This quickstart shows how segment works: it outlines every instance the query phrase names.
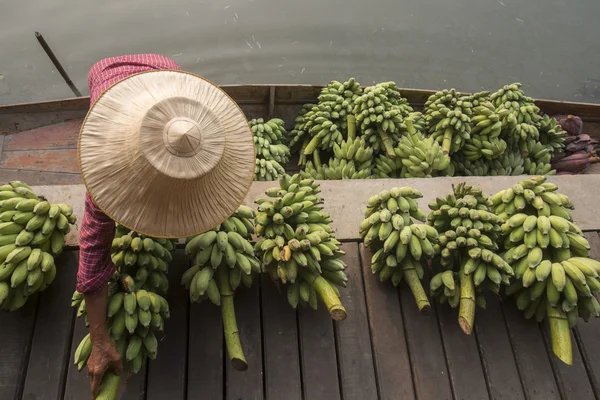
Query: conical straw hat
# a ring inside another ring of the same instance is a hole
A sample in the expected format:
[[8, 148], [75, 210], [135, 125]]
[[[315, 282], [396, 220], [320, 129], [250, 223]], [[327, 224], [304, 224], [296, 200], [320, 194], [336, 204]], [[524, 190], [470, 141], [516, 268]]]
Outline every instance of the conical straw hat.
[[253, 139], [246, 117], [236, 103], [220, 88], [201, 77], [186, 72], [161, 70], [145, 72], [126, 78], [104, 92], [91, 108], [81, 129], [78, 147], [79, 163], [84, 182], [92, 199], [111, 219], [133, 230], [150, 236], [175, 238], [188, 237], [214, 228], [231, 215], [242, 202], [252, 183], [255, 160]]

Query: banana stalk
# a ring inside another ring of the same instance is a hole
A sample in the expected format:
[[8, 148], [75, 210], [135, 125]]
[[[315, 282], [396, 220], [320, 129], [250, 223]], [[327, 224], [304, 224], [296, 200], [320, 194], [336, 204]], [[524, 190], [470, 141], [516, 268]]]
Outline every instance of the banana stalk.
[[317, 293], [322, 300], [333, 319], [337, 321], [341, 321], [346, 319], [347, 313], [339, 298], [328, 282], [322, 277], [305, 268], [300, 268], [298, 272], [311, 286]]
[[229, 278], [229, 271], [224, 268], [219, 268], [219, 279], [221, 298], [221, 307], [224, 331], [226, 345], [229, 357], [234, 368], [239, 371], [243, 371], [247, 370], [248, 366], [245, 358], [240, 340], [236, 319], [234, 306], [233, 293], [231, 289]]
[[476, 305], [475, 294], [475, 288], [472, 274], [464, 274], [464, 265], [466, 262], [468, 256], [466, 256], [459, 274], [460, 278], [460, 297], [459, 316], [458, 321], [461, 328], [465, 334], [470, 335], [472, 332], [474, 322]]
[[431, 308], [430, 303], [425, 292], [418, 275], [412, 263], [407, 262], [404, 267], [404, 276], [409, 287], [412, 293], [416, 303], [419, 310], [422, 314], [427, 314]]
[[555, 355], [562, 361], [568, 365], [572, 365], [572, 348], [570, 331], [568, 322], [565, 313], [557, 308], [553, 308], [549, 303], [547, 306], [547, 314], [548, 318], [552, 344], [552, 348]]
[[97, 395], [96, 400], [113, 400], [117, 399], [119, 386], [121, 377], [112, 371], [107, 371], [104, 375], [98, 396]]
[[350, 114], [347, 117], [348, 141], [349, 140], [354, 140], [356, 137], [356, 119], [354, 115]]

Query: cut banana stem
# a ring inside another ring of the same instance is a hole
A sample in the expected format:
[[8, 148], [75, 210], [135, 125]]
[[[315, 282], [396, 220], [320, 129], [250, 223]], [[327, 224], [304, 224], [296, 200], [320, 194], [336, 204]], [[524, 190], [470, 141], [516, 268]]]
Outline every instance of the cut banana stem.
[[572, 365], [572, 349], [571, 336], [568, 321], [564, 312], [563, 311], [553, 307], [548, 304], [547, 307], [547, 312], [549, 324], [553, 352], [559, 359], [568, 365]]
[[305, 268], [300, 268], [298, 272], [312, 287], [320, 297], [327, 308], [328, 311], [334, 320], [339, 321], [345, 320], [347, 316], [347, 313], [339, 298], [328, 282], [322, 277]]
[[248, 366], [245, 358], [240, 340], [235, 313], [233, 294], [229, 280], [229, 271], [225, 268], [219, 268], [219, 280], [221, 299], [221, 307], [224, 333], [228, 354], [234, 368], [239, 371], [243, 371], [247, 370]]
[[403, 267], [405, 279], [412, 293], [418, 308], [421, 313], [425, 314], [429, 313], [431, 306], [421, 282], [417, 273], [413, 265], [408, 261], [410, 260], [405, 260], [405, 263]]
[[322, 167], [319, 151], [318, 149], [315, 149], [312, 154], [313, 156], [313, 162], [317, 170]]
[[348, 116], [347, 114], [347, 122], [348, 140], [354, 140], [356, 137], [356, 119], [354, 115], [349, 114]]
[[120, 382], [120, 376], [115, 374], [113, 371], [107, 371], [104, 375], [98, 395], [95, 400], [114, 400], [118, 398], [118, 390]]
[[460, 301], [458, 323], [465, 334], [470, 335], [472, 332], [474, 321], [476, 304], [475, 297], [475, 289], [472, 274], [464, 274], [461, 269], [459, 273], [460, 279]]
[[443, 149], [444, 154], [449, 154], [452, 146], [453, 131], [451, 127], [447, 127], [444, 134], [442, 146], [442, 151]]
[[397, 156], [396, 155], [393, 147], [392, 140], [389, 135], [389, 134], [384, 131], [381, 126], [378, 126], [377, 129], [378, 132], [385, 149], [387, 156], [393, 159]]

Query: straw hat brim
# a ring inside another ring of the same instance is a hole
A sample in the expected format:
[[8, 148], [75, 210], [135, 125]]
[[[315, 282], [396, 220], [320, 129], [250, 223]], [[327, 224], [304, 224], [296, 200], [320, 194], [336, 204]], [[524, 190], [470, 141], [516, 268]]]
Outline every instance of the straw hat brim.
[[235, 212], [244, 199], [253, 181], [255, 163], [254, 142], [246, 117], [238, 105], [220, 88], [202, 77], [187, 72], [162, 70], [143, 72], [129, 77], [108, 88], [90, 109], [81, 129], [78, 144], [78, 157], [83, 180], [90, 195], [99, 208], [115, 221], [137, 232], [153, 237], [174, 238], [188, 237], [214, 228]]

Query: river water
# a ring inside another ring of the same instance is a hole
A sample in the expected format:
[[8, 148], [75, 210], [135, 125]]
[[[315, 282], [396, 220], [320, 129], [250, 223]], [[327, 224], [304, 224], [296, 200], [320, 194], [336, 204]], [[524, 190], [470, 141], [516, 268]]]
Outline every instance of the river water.
[[101, 58], [128, 53], [155, 52], [170, 56], [186, 70], [202, 75], [219, 84], [323, 84], [333, 79], [344, 80], [354, 75], [364, 86], [377, 81], [394, 80], [401, 87], [436, 89], [453, 87], [462, 91], [494, 90], [506, 83], [521, 82], [532, 97], [600, 103], [600, 0], [374, 0], [370, 2], [362, 0], [174, 0], [168, 1], [146, 0], [36, 0], [18, 1], [0, 0], [0, 104], [57, 99], [74, 96], [34, 38], [34, 31], [41, 32], [79, 89], [87, 94], [87, 73], [91, 65]]

